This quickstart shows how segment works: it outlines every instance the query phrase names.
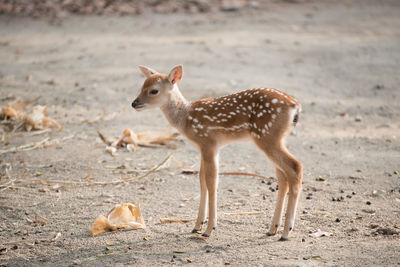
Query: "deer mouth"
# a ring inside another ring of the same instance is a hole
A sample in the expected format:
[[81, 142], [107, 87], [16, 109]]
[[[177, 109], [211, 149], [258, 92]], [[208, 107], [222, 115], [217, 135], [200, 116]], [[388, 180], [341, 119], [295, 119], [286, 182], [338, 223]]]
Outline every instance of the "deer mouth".
[[144, 109], [145, 109], [146, 105], [144, 104], [138, 104], [137, 105], [136, 104], [134, 108], [136, 111], [140, 111]]

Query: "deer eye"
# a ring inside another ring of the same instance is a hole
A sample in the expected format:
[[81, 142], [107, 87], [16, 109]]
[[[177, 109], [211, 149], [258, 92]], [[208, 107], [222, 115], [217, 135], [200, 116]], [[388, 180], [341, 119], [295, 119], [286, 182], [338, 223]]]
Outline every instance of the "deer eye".
[[150, 95], [151, 94], [155, 95], [159, 93], [159, 91], [155, 89], [154, 89], [150, 91]]

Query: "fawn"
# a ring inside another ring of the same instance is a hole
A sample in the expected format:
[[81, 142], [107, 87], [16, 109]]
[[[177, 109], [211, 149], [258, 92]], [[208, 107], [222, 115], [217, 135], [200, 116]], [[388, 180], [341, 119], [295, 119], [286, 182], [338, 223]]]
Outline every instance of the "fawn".
[[199, 176], [201, 193], [198, 214], [193, 233], [200, 233], [202, 226], [205, 222], [208, 201], [208, 224], [203, 236], [209, 237], [217, 223], [218, 152], [221, 147], [233, 141], [241, 139], [250, 139], [265, 153], [275, 166], [278, 179], [279, 190], [275, 209], [269, 231], [267, 235], [271, 236], [276, 234], [281, 221], [284, 202], [287, 193], [289, 193], [285, 224], [281, 240], [287, 240], [294, 226], [296, 208], [302, 185], [302, 165], [285, 147], [283, 140], [293, 124], [297, 122], [301, 106], [294, 98], [278, 90], [262, 88], [248, 90], [214, 99], [202, 99], [192, 102], [187, 101], [182, 95], [177, 85], [182, 78], [183, 71], [181, 66], [174, 67], [168, 75], [161, 74], [147, 67], [139, 66], [139, 68], [146, 78], [139, 95], [132, 103], [132, 107], [138, 111], [155, 107], [160, 107], [170, 124], [197, 146], [201, 153], [201, 163]]

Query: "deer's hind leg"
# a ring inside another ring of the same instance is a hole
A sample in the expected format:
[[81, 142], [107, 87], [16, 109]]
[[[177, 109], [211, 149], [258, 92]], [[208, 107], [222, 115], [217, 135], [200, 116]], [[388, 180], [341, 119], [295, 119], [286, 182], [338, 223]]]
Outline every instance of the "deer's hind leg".
[[[284, 229], [282, 236], [280, 240], [287, 240], [291, 231], [293, 230], [297, 205], [302, 185], [303, 168], [301, 162], [288, 152], [282, 141], [271, 145], [271, 142], [265, 142], [266, 140], [259, 139], [255, 141], [257, 145], [268, 157], [276, 167], [278, 179], [282, 182], [279, 182], [279, 190], [277, 202], [269, 234], [275, 234], [277, 230], [276, 224], [279, 226], [280, 217], [283, 207], [284, 199], [287, 191], [289, 192]], [[282, 181], [286, 181], [286, 187], [284, 182]]]
[[275, 209], [271, 224], [268, 232], [267, 235], [272, 236], [276, 234], [279, 227], [281, 223], [283, 208], [286, 196], [289, 188], [288, 184], [288, 180], [285, 173], [278, 168], [276, 168], [276, 172], [278, 180], [278, 184], [279, 188], [276, 203]]

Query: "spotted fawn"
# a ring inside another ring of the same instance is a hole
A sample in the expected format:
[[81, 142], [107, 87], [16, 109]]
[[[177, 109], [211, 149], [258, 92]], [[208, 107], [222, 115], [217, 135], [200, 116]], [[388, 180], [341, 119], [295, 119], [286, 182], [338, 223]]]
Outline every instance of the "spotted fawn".
[[297, 100], [287, 94], [275, 89], [265, 88], [252, 89], [212, 99], [208, 98], [190, 102], [185, 99], [176, 84], [182, 79], [182, 66], [175, 66], [168, 75], [161, 74], [147, 67], [139, 66], [139, 68], [146, 78], [139, 95], [132, 103], [132, 107], [138, 111], [151, 108], [160, 107], [170, 124], [191, 141], [199, 150], [201, 154], [201, 164], [199, 173], [201, 194], [198, 215], [193, 232], [198, 234], [206, 220], [207, 204], [208, 202], [208, 224], [203, 236], [208, 237], [217, 225], [218, 156], [220, 147], [237, 140], [250, 139], [264, 152], [274, 165], [278, 179], [279, 190], [275, 209], [268, 235], [275, 235], [280, 225], [285, 197], [289, 193], [283, 233], [280, 240], [287, 240], [294, 226], [296, 208], [302, 185], [302, 163], [288, 152], [284, 144], [284, 139], [293, 124], [297, 122], [301, 107]]

